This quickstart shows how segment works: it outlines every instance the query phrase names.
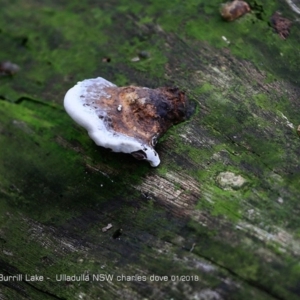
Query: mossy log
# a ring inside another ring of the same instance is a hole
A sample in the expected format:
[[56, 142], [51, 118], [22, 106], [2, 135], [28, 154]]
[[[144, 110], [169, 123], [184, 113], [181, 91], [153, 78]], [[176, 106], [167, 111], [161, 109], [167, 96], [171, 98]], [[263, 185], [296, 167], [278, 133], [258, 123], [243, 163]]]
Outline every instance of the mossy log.
[[[137, 0], [89, 1], [72, 1], [2, 0], [0, 15], [0, 61], [8, 60], [20, 66], [20, 70], [16, 75], [0, 77], [0, 284], [0, 299], [219, 299], [300, 299], [300, 266], [299, 137], [297, 133], [300, 105], [299, 71], [300, 57], [298, 51], [300, 33], [299, 16], [283, 1], [249, 1], [251, 12], [232, 22], [222, 21], [218, 9], [221, 1], [180, 1], [154, 0], [143, 3]], [[64, 93], [78, 81], [99, 76], [103, 77], [119, 86], [134, 85], [155, 88], [163, 86], [178, 87], [186, 92], [195, 112], [189, 120], [173, 127], [161, 138], [156, 148], [162, 162], [156, 169], [126, 154], [114, 153], [95, 145], [84, 129], [75, 124], [65, 112], [62, 105]], [[270, 26], [270, 18], [276, 10], [293, 22], [290, 35], [284, 41]]]

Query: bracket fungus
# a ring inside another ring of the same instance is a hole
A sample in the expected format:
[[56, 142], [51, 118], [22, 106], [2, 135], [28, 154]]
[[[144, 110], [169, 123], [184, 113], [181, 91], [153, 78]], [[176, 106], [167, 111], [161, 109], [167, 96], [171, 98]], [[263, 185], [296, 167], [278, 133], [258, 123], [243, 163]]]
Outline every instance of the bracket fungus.
[[228, 21], [232, 21], [238, 18], [251, 11], [249, 4], [247, 2], [239, 0], [235, 0], [233, 1], [221, 4], [220, 9], [221, 16], [222, 16], [224, 20]]
[[271, 25], [275, 30], [281, 38], [285, 40], [289, 35], [290, 33], [290, 29], [292, 25], [292, 21], [289, 20], [283, 17], [282, 17], [280, 12], [277, 11], [270, 17]]
[[159, 157], [154, 147], [159, 137], [166, 132], [169, 127], [185, 120], [187, 102], [185, 94], [177, 88], [170, 88], [166, 87], [154, 89], [133, 86], [123, 87], [118, 87], [112, 83], [100, 77], [93, 79], [89, 79], [79, 82], [66, 93], [64, 100], [64, 105], [65, 109], [72, 119], [87, 130], [89, 135], [97, 145], [110, 149], [115, 152], [131, 153], [135, 158], [146, 160], [154, 167], [158, 166], [160, 162]]
[[0, 62], [0, 75], [13, 75], [19, 72], [20, 68], [18, 65], [11, 63], [13, 62], [7, 61], [4, 61]]

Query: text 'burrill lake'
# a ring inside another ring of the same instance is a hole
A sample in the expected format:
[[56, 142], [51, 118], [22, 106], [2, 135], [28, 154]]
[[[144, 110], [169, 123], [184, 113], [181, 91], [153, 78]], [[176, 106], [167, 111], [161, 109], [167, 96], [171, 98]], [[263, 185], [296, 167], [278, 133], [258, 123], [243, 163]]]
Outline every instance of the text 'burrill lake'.
[[35, 274], [34, 275], [28, 274], [24, 274], [10, 275], [6, 275], [0, 274], [0, 282], [4, 282], [21, 281], [44, 281], [44, 276]]

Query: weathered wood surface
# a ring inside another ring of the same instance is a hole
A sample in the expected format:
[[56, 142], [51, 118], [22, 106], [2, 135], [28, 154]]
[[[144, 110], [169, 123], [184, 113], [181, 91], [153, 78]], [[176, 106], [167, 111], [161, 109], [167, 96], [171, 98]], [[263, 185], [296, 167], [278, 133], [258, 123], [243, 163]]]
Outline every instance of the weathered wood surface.
[[[12, 280], [0, 282], [0, 299], [279, 299], [299, 299], [300, 294], [299, 141], [296, 131], [299, 122], [300, 96], [298, 68], [300, 63], [298, 17], [284, 1], [249, 1], [253, 12], [232, 23], [224, 23], [217, 12], [220, 1], [170, 1], [154, 0], [143, 4], [138, 1], [67, 1], [14, 1], [2, 0], [0, 15], [0, 60], [9, 60], [21, 66], [21, 71], [13, 77], [0, 77], [0, 203], [1, 207], [0, 222], [0, 274], [5, 276], [23, 274], [23, 281]], [[65, 92], [79, 80], [101, 76], [119, 85], [132, 84], [151, 87], [175, 85], [186, 91], [195, 110], [191, 119], [171, 129], [156, 146], [163, 163], [156, 169], [127, 155], [112, 153], [94, 145], [84, 130], [75, 124], [63, 110], [62, 103]], [[269, 18], [277, 9], [294, 22], [290, 36], [285, 42], [269, 27]], [[71, 282], [59, 281], [58, 275], [89, 275], [89, 280]], [[112, 280], [92, 281], [94, 274], [114, 275]], [[44, 281], [25, 281], [25, 274], [44, 276]], [[147, 51], [150, 56], [135, 62], [131, 61], [141, 51]], [[187, 281], [173, 280], [171, 276], [198, 276], [198, 281], [183, 277]], [[150, 281], [152, 274], [160, 276], [169, 276], [167, 281]], [[146, 281], [139, 281], [134, 276], [146, 276]], [[108, 224], [113, 224], [111, 230], [102, 231]], [[119, 280], [121, 274], [130, 278]]]

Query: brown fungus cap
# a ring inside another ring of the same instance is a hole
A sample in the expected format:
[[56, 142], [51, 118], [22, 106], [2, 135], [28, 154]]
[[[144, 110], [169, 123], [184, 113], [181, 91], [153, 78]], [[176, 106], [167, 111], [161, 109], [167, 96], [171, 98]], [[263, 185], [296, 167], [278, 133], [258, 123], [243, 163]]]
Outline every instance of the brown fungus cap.
[[224, 20], [228, 21], [232, 21], [238, 18], [251, 11], [249, 4], [247, 2], [238, 0], [235, 0], [233, 1], [221, 4], [220, 9], [221, 16], [222, 16]]
[[85, 80], [80, 82], [68, 91], [64, 100], [64, 106], [69, 115], [79, 124], [88, 130], [90, 137], [94, 140], [96, 144], [111, 149], [115, 152], [121, 152], [130, 153], [138, 159], [145, 159], [153, 166], [157, 166], [160, 162], [159, 156], [154, 149], [158, 137], [165, 133], [170, 126], [182, 122], [187, 117], [187, 100], [185, 94], [177, 88], [170, 88], [166, 87], [154, 89], [133, 86], [123, 87], [118, 87], [103, 78], [99, 77], [98, 78]]
[[153, 141], [167, 131], [170, 126], [181, 122], [185, 119], [186, 113], [186, 98], [184, 93], [175, 88], [165, 88], [151, 89], [140, 87], [131, 86], [127, 87], [111, 87], [105, 88], [106, 93], [112, 96], [109, 98], [100, 98], [98, 104], [109, 109], [110, 106], [118, 108], [110, 111], [110, 125], [113, 130], [129, 136], [146, 140], [148, 144], [156, 145]]

